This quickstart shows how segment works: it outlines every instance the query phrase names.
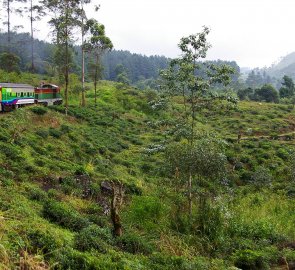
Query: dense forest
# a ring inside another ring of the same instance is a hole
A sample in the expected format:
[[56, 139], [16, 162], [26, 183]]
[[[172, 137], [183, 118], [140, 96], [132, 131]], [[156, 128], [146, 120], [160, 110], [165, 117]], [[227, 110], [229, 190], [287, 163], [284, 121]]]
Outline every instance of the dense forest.
[[[146, 56], [132, 53], [128, 51], [117, 50], [113, 50], [105, 53], [100, 60], [103, 67], [102, 78], [106, 80], [117, 81], [120, 74], [124, 73], [126, 76], [127, 82], [140, 85], [140, 81], [145, 86], [144, 82], [152, 84], [151, 86], [156, 87], [157, 85], [155, 81], [158, 79], [160, 70], [167, 68], [169, 62], [169, 58], [162, 56]], [[57, 75], [53, 73], [55, 70], [54, 56], [55, 48], [54, 44], [34, 39], [34, 49], [35, 67], [37, 72], [42, 74]], [[31, 63], [31, 38], [29, 33], [11, 33], [11, 37], [13, 45], [11, 52], [18, 56], [20, 59], [19, 67], [21, 71], [29, 71]], [[74, 64], [72, 67], [72, 71], [78, 75], [81, 75], [81, 48], [76, 46], [74, 48]], [[219, 65], [228, 64], [234, 67], [236, 71], [232, 78], [233, 83], [237, 83], [240, 73], [240, 69], [236, 62], [224, 61], [218, 60], [220, 61], [210, 61]], [[0, 33], [0, 53], [5, 52], [7, 48], [7, 33]], [[90, 61], [90, 59], [86, 59], [86, 63]], [[86, 65], [86, 75], [87, 73], [87, 63]]]

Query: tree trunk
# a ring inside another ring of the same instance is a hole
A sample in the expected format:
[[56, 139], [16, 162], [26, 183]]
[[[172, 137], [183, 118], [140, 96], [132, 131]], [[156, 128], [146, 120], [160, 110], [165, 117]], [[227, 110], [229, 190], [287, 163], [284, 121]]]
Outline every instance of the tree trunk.
[[113, 225], [114, 230], [114, 234], [116, 237], [120, 237], [123, 233], [123, 230], [121, 220], [119, 215], [119, 211], [121, 206], [123, 202], [124, 191], [123, 190], [123, 184], [119, 184], [121, 185], [119, 187], [113, 183], [112, 186], [112, 191], [111, 210], [111, 218]]
[[82, 0], [82, 106], [84, 107], [86, 106], [85, 89], [85, 57], [84, 44], [84, 8], [83, 10], [84, 1]]
[[8, 43], [8, 51], [10, 52], [11, 45], [10, 42], [11, 44], [10, 27], [10, 1], [12, 0], [7, 0], [7, 27]]
[[99, 59], [99, 55], [96, 55], [95, 71], [95, 76], [94, 80], [95, 88], [95, 108], [97, 105], [97, 89], [98, 73], [98, 67]]
[[67, 116], [68, 112], [68, 93], [69, 75], [69, 53], [68, 34], [68, 14], [69, 10], [68, 1], [66, 1], [66, 29], [65, 33], [66, 37], [65, 47], [66, 51], [65, 76], [65, 113]]
[[30, 3], [31, 3], [30, 12], [31, 31], [31, 72], [33, 73], [35, 71], [34, 60], [34, 37], [33, 20], [33, 0], [31, 0]]
[[190, 172], [188, 184], [188, 195], [189, 211], [189, 219], [191, 222], [192, 218], [192, 176], [191, 172]]

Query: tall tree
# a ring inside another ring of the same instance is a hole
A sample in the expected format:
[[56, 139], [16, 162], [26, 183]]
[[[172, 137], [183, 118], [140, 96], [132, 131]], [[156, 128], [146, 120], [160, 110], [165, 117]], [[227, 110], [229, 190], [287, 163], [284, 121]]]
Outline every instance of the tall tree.
[[[81, 46], [82, 56], [82, 79], [81, 77], [82, 83], [82, 106], [85, 106], [86, 104], [85, 91], [85, 48], [84, 50], [85, 35], [87, 32], [87, 25], [85, 25], [85, 21], [87, 21], [87, 18], [86, 13], [84, 9], [84, 5], [87, 4], [91, 3], [91, 0], [81, 0], [81, 9], [80, 14], [81, 22], [81, 34], [82, 42]], [[95, 11], [97, 11], [98, 7], [97, 8], [96, 6]]]
[[255, 90], [255, 98], [257, 101], [274, 102], [276, 103], [279, 102], [279, 94], [277, 90], [273, 87], [274, 86], [270, 84], [266, 84], [262, 86], [262, 87]]
[[[182, 53], [181, 57], [171, 61], [169, 69], [162, 71], [161, 73], [163, 80], [163, 87], [174, 92], [171, 94], [177, 94], [181, 93], [183, 95], [184, 105], [186, 109], [186, 101], [189, 100], [188, 115], [185, 115], [184, 121], [186, 122], [189, 127], [189, 135], [187, 138], [188, 143], [190, 146], [190, 152], [185, 154], [192, 158], [196, 135], [195, 133], [196, 121], [196, 114], [198, 109], [203, 106], [206, 105], [208, 100], [220, 97], [211, 94], [209, 90], [211, 85], [216, 83], [227, 84], [230, 82], [230, 76], [234, 71], [232, 67], [225, 65], [216, 65], [208, 62], [203, 68], [197, 60], [205, 58], [208, 50], [211, 46], [207, 41], [207, 36], [210, 31], [208, 27], [204, 27], [202, 32], [182, 38], [178, 46]], [[194, 179], [194, 171], [192, 166], [187, 166], [187, 177], [189, 211], [190, 218], [192, 214], [192, 186]], [[205, 69], [205, 72], [199, 73], [200, 68]]]
[[[3, 7], [6, 13], [6, 20], [3, 24], [7, 25], [7, 43], [8, 51], [10, 51], [11, 45], [11, 14], [14, 13], [21, 14], [23, 10], [21, 8], [17, 8], [13, 7], [13, 2], [17, 2], [24, 3], [28, 0], [3, 0]], [[14, 26], [17, 27], [19, 26]]]
[[283, 78], [282, 86], [279, 90], [280, 96], [282, 98], [289, 98], [294, 96], [295, 86], [292, 78], [286, 75]]
[[28, 15], [28, 17], [30, 21], [31, 42], [31, 64], [30, 69], [33, 73], [35, 71], [34, 54], [34, 30], [35, 32], [34, 26], [34, 22], [41, 20], [41, 19], [45, 14], [45, 10], [41, 0], [35, 1], [37, 0], [29, 0], [29, 5], [26, 9], [25, 7], [25, 11]]
[[46, 7], [53, 15], [49, 23], [53, 27], [53, 31], [55, 35], [54, 41], [57, 46], [57, 57], [59, 68], [63, 76], [65, 84], [65, 109], [66, 115], [68, 112], [68, 107], [69, 85], [69, 74], [71, 69], [72, 63], [72, 47], [74, 40], [74, 29], [80, 25], [79, 16], [81, 12], [81, 0], [45, 0]]
[[99, 79], [99, 76], [101, 72], [101, 64], [100, 62], [102, 54], [107, 51], [112, 49], [113, 45], [109, 37], [106, 36], [105, 31], [105, 27], [94, 19], [90, 19], [87, 23], [87, 26], [86, 26], [89, 31], [91, 35], [91, 37], [87, 40], [85, 44], [85, 49], [90, 52], [89, 53], [93, 55], [94, 61], [90, 68], [91, 69], [90, 74], [92, 74], [92, 78], [94, 83], [95, 95], [95, 107], [97, 104], [97, 83]]

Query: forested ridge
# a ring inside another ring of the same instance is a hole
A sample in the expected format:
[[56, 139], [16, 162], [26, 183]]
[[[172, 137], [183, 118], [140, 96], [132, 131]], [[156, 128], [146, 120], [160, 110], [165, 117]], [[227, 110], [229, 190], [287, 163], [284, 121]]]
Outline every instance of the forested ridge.
[[[156, 80], [158, 79], [160, 70], [167, 68], [170, 59], [164, 56], [148, 56], [132, 53], [128, 51], [118, 50], [114, 49], [114, 50], [107, 52], [102, 56], [101, 63], [103, 67], [103, 78], [107, 80], [116, 81], [119, 72], [125, 72], [130, 83], [135, 83], [149, 79]], [[54, 75], [55, 65], [54, 59], [55, 45], [48, 42], [35, 39], [34, 42], [35, 68], [38, 73], [45, 74]], [[13, 44], [11, 51], [20, 57], [20, 71], [27, 71], [30, 69], [31, 59], [31, 38], [29, 33], [11, 33], [12, 37], [11, 37]], [[71, 67], [73, 72], [80, 76], [81, 72], [81, 48], [76, 46], [74, 48], [74, 65]], [[214, 61], [219, 64], [230, 64], [235, 68], [236, 72], [232, 80], [237, 83], [240, 73], [239, 66], [233, 61], [220, 61]], [[7, 51], [7, 33], [0, 33], [0, 53]], [[153, 82], [153, 86], [155, 87], [157, 83]], [[85, 62], [89, 62], [89, 58]], [[87, 70], [87, 63], [86, 65], [86, 72]]]

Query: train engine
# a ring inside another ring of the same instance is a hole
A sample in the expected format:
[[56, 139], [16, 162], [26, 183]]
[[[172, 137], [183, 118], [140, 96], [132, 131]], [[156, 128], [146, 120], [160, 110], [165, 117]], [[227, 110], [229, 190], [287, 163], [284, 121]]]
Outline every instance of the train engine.
[[46, 106], [49, 105], [57, 105], [62, 104], [62, 98], [60, 92], [60, 87], [57, 86], [53, 84], [41, 84], [39, 87], [35, 88], [35, 103], [42, 104]]

